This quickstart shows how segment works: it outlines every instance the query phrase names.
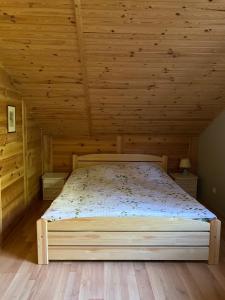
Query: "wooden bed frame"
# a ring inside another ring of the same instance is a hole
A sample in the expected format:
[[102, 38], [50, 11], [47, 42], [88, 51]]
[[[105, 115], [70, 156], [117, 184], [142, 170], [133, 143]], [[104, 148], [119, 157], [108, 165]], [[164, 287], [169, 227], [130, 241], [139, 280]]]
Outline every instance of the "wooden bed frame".
[[[48, 264], [50, 260], [208, 260], [208, 264], [217, 264], [219, 259], [220, 235], [221, 222], [217, 219], [208, 222], [197, 220], [192, 220], [179, 218], [143, 217], [130, 217], [118, 218], [101, 217], [97, 218], [82, 218], [49, 222], [41, 218], [37, 222], [38, 264]], [[73, 169], [80, 167], [102, 163], [113, 162], [154, 162], [160, 164], [167, 172], [167, 157], [163, 156], [128, 154], [93, 154], [95, 155], [73, 156]]]

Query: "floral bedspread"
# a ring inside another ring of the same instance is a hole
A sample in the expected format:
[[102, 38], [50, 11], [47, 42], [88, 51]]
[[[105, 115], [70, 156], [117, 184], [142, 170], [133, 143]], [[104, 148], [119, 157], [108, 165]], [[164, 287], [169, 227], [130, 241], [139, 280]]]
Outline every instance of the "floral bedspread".
[[115, 164], [103, 164], [75, 170], [68, 179], [60, 195], [55, 199], [50, 207], [45, 213], [42, 218], [51, 221], [55, 220], [75, 218], [108, 217], [130, 217], [135, 216], [176, 217], [207, 220], [215, 219], [215, 215], [208, 210], [196, 200], [190, 196], [184, 191], [157, 165], [153, 163], [117, 163]]

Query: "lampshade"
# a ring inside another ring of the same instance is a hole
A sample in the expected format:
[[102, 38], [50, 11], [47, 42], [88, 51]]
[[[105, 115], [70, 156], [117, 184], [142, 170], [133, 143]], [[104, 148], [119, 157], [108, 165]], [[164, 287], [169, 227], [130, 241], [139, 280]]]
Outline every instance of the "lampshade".
[[188, 169], [192, 167], [191, 166], [190, 159], [188, 158], [182, 158], [180, 161], [180, 168], [184, 169]]

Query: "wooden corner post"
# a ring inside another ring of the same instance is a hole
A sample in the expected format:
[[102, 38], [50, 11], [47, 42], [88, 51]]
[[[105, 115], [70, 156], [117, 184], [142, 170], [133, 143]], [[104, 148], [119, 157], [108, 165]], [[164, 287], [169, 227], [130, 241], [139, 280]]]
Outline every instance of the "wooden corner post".
[[211, 264], [218, 264], [219, 260], [220, 244], [221, 226], [221, 221], [217, 219], [210, 221], [210, 237], [209, 250], [209, 254], [208, 263]]
[[37, 244], [38, 260], [38, 264], [47, 264], [49, 263], [48, 256], [48, 246], [47, 221], [42, 219], [39, 219], [37, 222]]
[[52, 172], [53, 170], [53, 146], [52, 141], [53, 143], [52, 137], [47, 135], [42, 135], [42, 171], [43, 175], [45, 172]]
[[167, 172], [168, 166], [168, 156], [164, 155], [162, 157], [162, 165], [163, 169]]
[[78, 169], [78, 156], [74, 154], [72, 156], [72, 167], [74, 171], [77, 167]]

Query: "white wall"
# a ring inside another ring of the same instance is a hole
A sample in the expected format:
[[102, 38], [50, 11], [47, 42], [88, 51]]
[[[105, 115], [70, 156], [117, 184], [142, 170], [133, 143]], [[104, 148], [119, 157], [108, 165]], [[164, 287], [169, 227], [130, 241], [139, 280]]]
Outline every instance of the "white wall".
[[[198, 172], [200, 177], [200, 199], [217, 212], [225, 216], [225, 111], [220, 115], [218, 116], [202, 134], [199, 141], [199, 168]], [[217, 189], [214, 194], [213, 188]]]

